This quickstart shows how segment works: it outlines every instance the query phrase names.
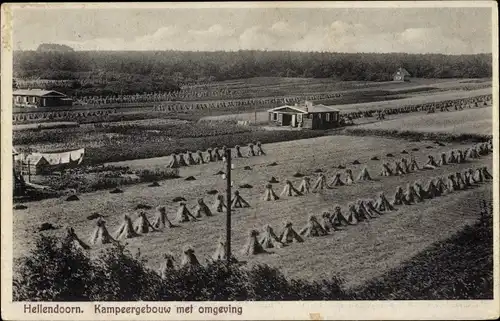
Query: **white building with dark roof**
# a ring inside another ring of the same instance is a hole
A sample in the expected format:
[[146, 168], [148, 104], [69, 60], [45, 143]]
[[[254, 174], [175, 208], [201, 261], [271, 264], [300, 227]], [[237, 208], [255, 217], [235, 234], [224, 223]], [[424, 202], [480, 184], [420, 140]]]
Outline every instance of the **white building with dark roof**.
[[321, 104], [315, 105], [311, 102], [307, 101], [302, 105], [291, 106], [287, 105], [281, 106], [268, 110], [270, 123], [277, 126], [286, 126], [313, 129], [325, 129], [339, 127], [339, 109], [332, 106], [328, 106]]
[[21, 89], [13, 91], [13, 103], [14, 107], [49, 107], [66, 106], [70, 106], [73, 104], [73, 100], [71, 98], [60, 92], [52, 90], [34, 89]]

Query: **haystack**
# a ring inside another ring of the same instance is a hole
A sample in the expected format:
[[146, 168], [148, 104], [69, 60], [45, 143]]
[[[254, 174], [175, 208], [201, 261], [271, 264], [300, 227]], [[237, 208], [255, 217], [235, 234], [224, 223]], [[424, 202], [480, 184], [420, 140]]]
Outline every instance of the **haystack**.
[[471, 175], [468, 170], [465, 170], [463, 174], [464, 181], [466, 186], [470, 187], [473, 186], [473, 182], [474, 183], [472, 178]]
[[145, 212], [141, 211], [137, 219], [134, 224], [134, 229], [137, 233], [144, 234], [148, 233], [152, 231], [157, 231], [148, 219]]
[[484, 166], [480, 168], [481, 171], [483, 175], [484, 180], [485, 179], [493, 179], [493, 177], [489, 172], [486, 166]]
[[212, 206], [212, 211], [219, 212], [219, 213], [224, 211], [226, 209], [226, 205], [224, 201], [224, 197], [222, 194], [218, 194], [216, 197], [214, 202]]
[[392, 176], [393, 174], [392, 170], [390, 168], [388, 163], [383, 163], [382, 165], [382, 169], [380, 175], [381, 176]]
[[153, 226], [157, 229], [162, 229], [166, 227], [170, 228], [174, 227], [174, 226], [170, 220], [168, 219], [168, 215], [167, 215], [165, 206], [159, 206], [156, 208], [156, 212], [155, 217], [153, 222]]
[[223, 161], [225, 157], [225, 153], [226, 149], [225, 148], [219, 149], [220, 148], [215, 148], [214, 151], [215, 156], [217, 161]]
[[346, 177], [347, 175], [345, 183], [346, 185], [350, 185], [354, 183], [354, 181], [352, 171], [351, 169], [346, 169]]
[[356, 204], [350, 203], [348, 204], [348, 208], [349, 214], [348, 212], [347, 220], [348, 224], [352, 225], [356, 225], [359, 221], [358, 217], [359, 215], [357, 212], [355, 205]]
[[330, 187], [339, 186], [344, 186], [345, 184], [341, 179], [341, 173], [336, 173], [332, 181], [329, 185]]
[[484, 181], [483, 171], [479, 168], [475, 170], [474, 179], [476, 182], [481, 183]]
[[67, 227], [66, 229], [65, 242], [66, 242], [72, 245], [77, 248], [85, 250], [89, 250], [90, 246], [88, 245], [79, 238], [72, 227]]
[[205, 160], [203, 154], [204, 153], [200, 150], [199, 150], [195, 153], [197, 153], [197, 157], [196, 162], [198, 164], [205, 164]]
[[189, 151], [187, 152], [186, 161], [188, 165], [195, 165], [197, 164], [197, 160], [196, 162], [191, 151]]
[[441, 195], [445, 194], [448, 190], [448, 188], [443, 179], [444, 178], [438, 177], [436, 183], [436, 187], [438, 191], [439, 195]]
[[349, 225], [349, 223], [342, 213], [341, 208], [340, 206], [335, 206], [334, 209], [334, 213], [330, 216], [330, 220], [333, 226], [342, 226]]
[[124, 215], [123, 221], [119, 228], [117, 230], [115, 234], [115, 238], [118, 240], [126, 239], [131, 238], [139, 236], [138, 235], [134, 229], [132, 222], [132, 221], [128, 215]]
[[290, 180], [286, 180], [285, 183], [285, 185], [280, 195], [281, 196], [301, 196], [302, 194], [295, 188]]
[[475, 159], [479, 158], [479, 154], [478, 154], [476, 149], [474, 148], [470, 148], [466, 154], [466, 156], [470, 158]]
[[448, 191], [452, 192], [460, 189], [455, 179], [455, 177], [453, 174], [449, 174], [447, 178], [447, 187]]
[[197, 205], [194, 211], [194, 215], [196, 218], [200, 218], [204, 216], [208, 216], [206, 217], [212, 216], [212, 212], [211, 211], [204, 201], [203, 198], [198, 198], [197, 203]]
[[96, 223], [96, 227], [89, 241], [90, 244], [94, 245], [107, 244], [112, 242], [115, 241], [111, 236], [108, 231], [105, 225], [105, 221], [101, 219], [97, 219], [99, 220]]
[[454, 151], [452, 150], [449, 155], [447, 159], [447, 161], [449, 164], [458, 163], [457, 158]]
[[177, 168], [179, 167], [179, 163], [178, 158], [176, 154], [171, 154], [172, 158], [170, 162], [167, 166], [167, 167], [172, 168]]
[[158, 273], [162, 279], [166, 279], [170, 273], [170, 271], [174, 270], [175, 269], [174, 260], [175, 262], [174, 256], [170, 253], [166, 253], [163, 257], [163, 261], [160, 266]]
[[409, 204], [407, 200], [406, 199], [404, 192], [401, 186], [397, 186], [396, 190], [392, 203], [394, 205], [407, 205]]
[[213, 149], [209, 148], [208, 147], [207, 152], [206, 162], [212, 162], [216, 161], [216, 159], [213, 153], [212, 154], [212, 150]]
[[236, 157], [239, 158], [243, 158], [243, 156], [241, 152], [241, 147], [238, 145], [235, 146], [236, 153]]
[[418, 195], [418, 199], [417, 200], [419, 199], [423, 201], [424, 199], [428, 198], [425, 190], [419, 181], [418, 181], [414, 183], [414, 189], [417, 195]]
[[428, 155], [428, 160], [424, 166], [424, 168], [429, 169], [434, 169], [438, 167], [440, 167], [439, 166], [434, 159], [435, 158], [431, 155]]
[[458, 153], [457, 158], [458, 163], [462, 163], [466, 162], [465, 155], [461, 150], [458, 150], [457, 153]]
[[440, 195], [440, 193], [435, 184], [433, 179], [430, 179], [427, 185], [426, 186], [425, 191], [428, 198], [432, 198], [436, 197]]
[[279, 183], [279, 182], [273, 175], [270, 180], [268, 182], [272, 184], [275, 183]]
[[178, 164], [181, 168], [182, 167], [188, 166], [188, 164], [185, 159], [183, 154], [179, 154], [178, 157]]
[[177, 211], [176, 217], [176, 221], [179, 223], [187, 222], [192, 221], [197, 221], [196, 217], [193, 216], [187, 208], [185, 203], [183, 202], [181, 202]]
[[291, 222], [287, 222], [283, 230], [280, 234], [279, 239], [281, 243], [286, 244], [296, 242], [300, 243], [304, 241], [302, 237], [295, 231]]
[[66, 199], [66, 201], [76, 201], [80, 200], [78, 196], [74, 194], [69, 196]]
[[312, 188], [313, 192], [315, 192], [319, 190], [323, 190], [326, 186], [327, 185], [326, 180], [326, 176], [322, 173], [321, 172], [318, 176], [318, 177]]
[[242, 253], [244, 255], [252, 255], [263, 254], [268, 253], [259, 242], [257, 238], [259, 234], [259, 232], [255, 230], [251, 230], [247, 241], [243, 248]]
[[439, 163], [439, 166], [447, 165], [448, 164], [446, 155], [447, 154], [443, 153], [440, 155], [440, 159], [438, 165]]
[[305, 194], [311, 193], [310, 192], [310, 178], [308, 177], [303, 177], [303, 178], [300, 185], [298, 189], [300, 193]]
[[421, 197], [417, 193], [415, 190], [414, 186], [412, 184], [408, 183], [406, 189], [405, 195], [406, 201], [410, 204], [423, 201], [422, 200]]
[[325, 211], [326, 212], [323, 212], [321, 217], [321, 221], [320, 223], [324, 230], [328, 233], [336, 230], [335, 226], [331, 223], [331, 215], [329, 212]]
[[255, 146], [251, 143], [249, 145], [248, 143], [248, 148], [249, 148], [247, 156], [249, 157], [256, 156], [255, 152], [253, 147]]
[[184, 251], [183, 250], [183, 255], [181, 263], [181, 267], [186, 268], [192, 268], [201, 266], [195, 254], [195, 251], [190, 247], [186, 247]]
[[410, 173], [411, 170], [407, 159], [406, 158], [402, 158], [401, 161], [401, 166], [404, 172], [406, 173]]
[[257, 142], [256, 146], [257, 150], [257, 155], [266, 155], [262, 148], [262, 146], [261, 142]]
[[395, 161], [395, 166], [394, 175], [402, 175], [406, 174], [406, 173], [400, 163], [400, 162]]
[[376, 201], [374, 206], [376, 210], [381, 212], [388, 211], [392, 211], [395, 209], [389, 202], [385, 196], [384, 192], [380, 192], [377, 200]]
[[374, 205], [374, 201], [370, 199], [371, 200], [366, 200], [365, 203], [366, 208], [371, 215], [375, 217], [376, 215], [380, 216], [383, 214], [377, 210]]
[[365, 166], [361, 171], [358, 176], [358, 181], [371, 181], [372, 179], [370, 175], [370, 173], [368, 173], [368, 170]]
[[460, 172], [456, 172], [455, 175], [456, 182], [460, 190], [462, 190], [466, 188], [466, 184], [463, 178], [461, 173]]
[[417, 162], [416, 163], [416, 159], [412, 158], [409, 165], [410, 171], [415, 171], [420, 170], [420, 168]]
[[231, 207], [234, 208], [239, 208], [250, 207], [250, 205], [247, 201], [243, 199], [238, 190], [237, 189], [234, 193], [234, 196], [232, 201], [231, 202]]
[[323, 236], [328, 234], [326, 230], [323, 228], [314, 215], [311, 215], [308, 220], [307, 224], [303, 227], [299, 234], [306, 237], [312, 237]]
[[[226, 244], [225, 239], [221, 237], [218, 241], [217, 247], [214, 253], [211, 258], [214, 261], [226, 261], [227, 259], [227, 248]], [[234, 263], [238, 262], [236, 258], [232, 255], [231, 260]]]
[[363, 200], [359, 199], [356, 202], [356, 210], [358, 214], [358, 218], [360, 221], [367, 220], [373, 218], [366, 208], [364, 204]]
[[273, 229], [270, 225], [266, 225], [265, 227], [264, 225], [264, 234], [260, 241], [260, 245], [261, 244], [263, 248], [281, 248], [284, 244], [280, 241], [278, 236], [275, 233]]

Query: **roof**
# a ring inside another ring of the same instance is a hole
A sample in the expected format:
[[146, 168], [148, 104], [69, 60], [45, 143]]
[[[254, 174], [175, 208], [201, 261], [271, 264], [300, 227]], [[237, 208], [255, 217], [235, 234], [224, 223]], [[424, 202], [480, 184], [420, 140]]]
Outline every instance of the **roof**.
[[38, 165], [40, 162], [48, 164], [48, 161], [41, 155], [35, 155], [31, 154], [27, 156], [25, 162], [30, 164], [31, 165]]
[[312, 113], [333, 112], [340, 112], [340, 110], [332, 106], [328, 106], [321, 104], [317, 104], [319, 105], [314, 105], [306, 110], [306, 106], [291, 106], [287, 105], [281, 106], [271, 109], [268, 110], [268, 112], [277, 112], [283, 109], [291, 109], [303, 114]]
[[400, 67], [400, 69], [399, 67], [395, 74], [401, 73], [405, 76], [411, 76], [409, 72], [404, 68]]
[[18, 96], [33, 96], [44, 97], [51, 96], [62, 97], [66, 97], [66, 95], [60, 92], [55, 91], [53, 90], [33, 89], [22, 89], [18, 90], [14, 90], [13, 95]]

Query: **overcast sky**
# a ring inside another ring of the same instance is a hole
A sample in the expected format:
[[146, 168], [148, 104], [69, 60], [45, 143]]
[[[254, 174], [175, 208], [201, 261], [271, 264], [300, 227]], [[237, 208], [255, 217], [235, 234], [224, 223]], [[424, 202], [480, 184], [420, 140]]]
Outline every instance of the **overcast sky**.
[[96, 9], [46, 9], [17, 9], [13, 11], [14, 23], [13, 40], [15, 50], [35, 50], [40, 43], [56, 43], [69, 45], [76, 50], [197, 50], [202, 51], [247, 49], [346, 52], [393, 52], [458, 54], [491, 53], [492, 31], [491, 23], [492, 13], [490, 8], [363, 9], [359, 8], [347, 9], [328, 8], [312, 9]]

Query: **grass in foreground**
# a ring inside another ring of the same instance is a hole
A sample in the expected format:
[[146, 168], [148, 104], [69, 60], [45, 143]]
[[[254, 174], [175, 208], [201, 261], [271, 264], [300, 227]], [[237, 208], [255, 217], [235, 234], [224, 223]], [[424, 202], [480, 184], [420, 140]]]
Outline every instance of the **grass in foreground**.
[[398, 268], [392, 270], [380, 277], [376, 278], [357, 289], [353, 290], [353, 298], [361, 300], [436, 300], [493, 299], [493, 235], [492, 216], [487, 216], [474, 225], [469, 226], [449, 239], [435, 244], [429, 249], [414, 257]]

